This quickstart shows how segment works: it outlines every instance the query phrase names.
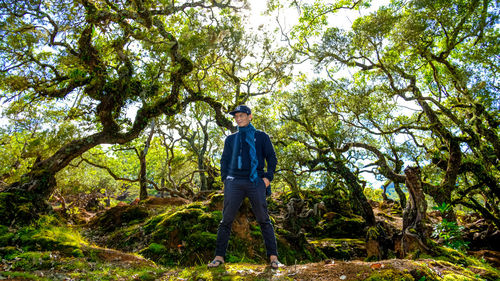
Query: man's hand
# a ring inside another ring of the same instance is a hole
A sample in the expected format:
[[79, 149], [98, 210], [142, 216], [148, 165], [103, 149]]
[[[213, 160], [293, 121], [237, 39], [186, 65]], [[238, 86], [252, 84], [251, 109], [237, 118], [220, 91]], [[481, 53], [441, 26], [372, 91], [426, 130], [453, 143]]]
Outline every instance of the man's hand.
[[270, 185], [270, 181], [266, 178], [264, 178], [266, 177], [262, 178], [264, 182], [266, 187], [268, 187]]

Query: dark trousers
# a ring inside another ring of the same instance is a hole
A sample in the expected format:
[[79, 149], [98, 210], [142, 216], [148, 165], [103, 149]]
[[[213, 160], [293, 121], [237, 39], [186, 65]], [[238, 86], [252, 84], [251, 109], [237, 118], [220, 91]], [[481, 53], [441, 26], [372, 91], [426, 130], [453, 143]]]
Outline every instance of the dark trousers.
[[224, 198], [223, 217], [218, 229], [215, 255], [224, 257], [226, 252], [227, 247], [231, 231], [232, 224], [245, 197], [248, 197], [251, 203], [253, 212], [260, 226], [262, 235], [266, 248], [267, 256], [273, 255], [277, 255], [277, 245], [273, 227], [269, 218], [266, 197], [266, 190], [264, 181], [260, 179], [254, 184], [249, 179], [229, 178], [225, 180], [224, 187]]

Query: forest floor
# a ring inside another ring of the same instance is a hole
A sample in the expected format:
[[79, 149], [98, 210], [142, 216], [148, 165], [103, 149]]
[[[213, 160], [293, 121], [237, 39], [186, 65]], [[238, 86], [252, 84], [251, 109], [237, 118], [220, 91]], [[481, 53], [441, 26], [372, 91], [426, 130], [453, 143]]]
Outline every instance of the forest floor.
[[[500, 268], [484, 263], [486, 258], [482, 257], [483, 262], [473, 263], [460, 261], [451, 263], [447, 258], [442, 259], [438, 257], [417, 259], [392, 259], [370, 262], [362, 260], [335, 260], [331, 259], [313, 263], [287, 265], [275, 270], [266, 264], [234, 263], [227, 263], [217, 268], [210, 269], [203, 263], [208, 261], [199, 261], [197, 266], [182, 266], [170, 267], [157, 264], [136, 254], [97, 246], [91, 243], [81, 247], [82, 253], [77, 255], [69, 256], [57, 250], [25, 251], [12, 258], [0, 260], [0, 280], [182, 280], [208, 281], [213, 280], [356, 280], [413, 280], [418, 281], [441, 280], [500, 280]], [[402, 225], [402, 218], [397, 215], [388, 216], [386, 212], [375, 206], [374, 211], [378, 220], [385, 220], [399, 229]], [[83, 212], [80, 219], [88, 223], [95, 214]], [[494, 253], [499, 259], [500, 253]], [[95, 241], [100, 238], [94, 237]]]
[[[51, 268], [23, 271], [13, 271], [11, 266], [17, 263], [4, 261], [0, 266], [0, 280], [197, 280], [298, 280], [429, 280], [453, 280], [448, 278], [442, 279], [445, 275], [456, 280], [499, 280], [492, 276], [487, 279], [487, 271], [478, 267], [470, 267], [466, 269], [448, 262], [431, 259], [413, 260], [397, 259], [385, 260], [377, 262], [366, 262], [357, 260], [347, 261], [334, 261], [330, 260], [322, 262], [284, 266], [275, 270], [266, 265], [261, 265], [241, 263], [229, 263], [214, 269], [209, 269], [205, 266], [169, 268], [155, 265], [149, 261], [134, 255], [106, 249], [99, 264], [87, 261], [83, 258], [74, 258], [70, 260], [53, 255], [50, 264]], [[426, 268], [435, 278], [430, 279], [423, 277], [419, 279], [414, 278], [415, 273]], [[37, 259], [32, 259], [31, 262], [40, 264], [45, 262]], [[482, 276], [477, 279], [473, 276]]]

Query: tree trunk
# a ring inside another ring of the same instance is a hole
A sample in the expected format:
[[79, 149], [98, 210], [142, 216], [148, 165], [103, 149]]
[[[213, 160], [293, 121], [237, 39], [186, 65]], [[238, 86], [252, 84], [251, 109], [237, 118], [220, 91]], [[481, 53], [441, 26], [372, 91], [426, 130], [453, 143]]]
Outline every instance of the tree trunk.
[[391, 182], [389, 181], [384, 184], [383, 185], [383, 190], [382, 194], [383, 200], [384, 202], [388, 201], [388, 198], [386, 192], [387, 192], [387, 188]]
[[207, 182], [206, 172], [206, 168], [203, 159], [203, 155], [199, 155], [198, 158], [198, 166], [200, 181], [200, 191], [205, 191], [209, 189]]
[[140, 190], [139, 199], [140, 201], [145, 200], [148, 198], [147, 184], [146, 169], [147, 168], [146, 163], [145, 154], [143, 157], [141, 152], [140, 163], [140, 169], [139, 178]]
[[394, 181], [394, 186], [395, 190], [397, 193], [400, 201], [400, 205], [402, 209], [405, 209], [406, 205], [406, 196], [402, 189], [401, 188], [399, 183], [395, 182]]
[[425, 225], [427, 204], [424, 196], [420, 174], [420, 170], [416, 167], [407, 167], [404, 171], [406, 178], [406, 185], [408, 189], [409, 195], [408, 201], [405, 209], [403, 213], [403, 226], [400, 253], [401, 257], [406, 257], [408, 253], [417, 251], [426, 253], [431, 252], [431, 248], [428, 244], [428, 230]]
[[[432, 128], [435, 133], [442, 137], [446, 145], [449, 154], [446, 165], [445, 174], [440, 188], [437, 192], [437, 197], [433, 196], [437, 204], [441, 205], [442, 203], [451, 204], [451, 194], [456, 188], [457, 180], [461, 165], [462, 165], [462, 153], [459, 140], [442, 123], [436, 113], [427, 102], [420, 98], [417, 100], [429, 120], [433, 124]], [[448, 211], [446, 211], [443, 217], [444, 218], [451, 222], [456, 222], [456, 215], [451, 207]]]
[[79, 156], [88, 150], [99, 144], [104, 143], [107, 138], [105, 134], [101, 132], [81, 139], [75, 140], [62, 147], [50, 157], [44, 160], [34, 164], [30, 172], [22, 176], [21, 180], [12, 184], [6, 188], [6, 192], [17, 191], [31, 193], [39, 199], [45, 201], [53, 193], [56, 186], [55, 174], [65, 167], [75, 158]]
[[[0, 206], [11, 206], [11, 210], [3, 214], [1, 219], [6, 221], [10, 224], [17, 222], [28, 223], [37, 218], [40, 213], [48, 212], [51, 208], [47, 201], [54, 191], [56, 187], [56, 173], [68, 165], [72, 160], [88, 150], [106, 140], [106, 135], [102, 133], [98, 133], [82, 139], [75, 140], [66, 145], [61, 148], [49, 158], [34, 164], [30, 172], [23, 175], [20, 180], [6, 187], [2, 192], [7, 194], [1, 197], [4, 200], [10, 200], [11, 196], [15, 197], [17, 202], [0, 202]], [[30, 204], [30, 212], [24, 212], [22, 204]], [[24, 214], [21, 219], [20, 214]]]
[[139, 200], [146, 200], [148, 197], [147, 184], [148, 182], [146, 173], [147, 171], [147, 167], [146, 158], [151, 142], [153, 135], [154, 135], [155, 123], [154, 118], [151, 122], [151, 130], [145, 143], [144, 149], [143, 149], [139, 155], [140, 165], [139, 184], [140, 182], [140, 195]]
[[337, 172], [342, 176], [352, 192], [353, 199], [360, 205], [362, 211], [362, 215], [366, 222], [368, 226], [375, 226], [376, 222], [373, 210], [367, 199], [365, 195], [362, 187], [358, 181], [358, 177], [347, 168], [342, 161], [335, 161], [334, 163], [336, 172]]
[[352, 196], [356, 202], [356, 203], [360, 205], [362, 211], [362, 215], [366, 222], [368, 229], [366, 236], [367, 254], [368, 257], [373, 257], [380, 260], [386, 251], [380, 241], [386, 240], [385, 233], [378, 231], [375, 216], [373, 210], [364, 193], [363, 187], [359, 184], [357, 176], [348, 168], [347, 168], [343, 162], [338, 160], [334, 161], [335, 169], [344, 179], [351, 191]]

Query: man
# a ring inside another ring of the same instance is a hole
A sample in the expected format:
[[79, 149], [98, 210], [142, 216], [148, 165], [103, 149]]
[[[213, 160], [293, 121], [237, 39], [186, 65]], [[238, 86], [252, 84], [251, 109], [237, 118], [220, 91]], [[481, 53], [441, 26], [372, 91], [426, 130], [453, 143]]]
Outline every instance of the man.
[[[223, 264], [232, 224], [245, 197], [248, 197], [251, 203], [253, 212], [260, 226], [270, 264], [273, 269], [277, 269], [281, 265], [278, 260], [276, 240], [273, 227], [269, 218], [266, 199], [266, 190], [273, 178], [277, 163], [276, 155], [270, 139], [266, 133], [256, 130], [251, 123], [252, 118], [251, 109], [247, 106], [241, 105], [231, 112], [238, 127], [238, 132], [227, 137], [225, 141], [221, 162], [221, 177], [224, 184], [224, 197], [223, 218], [218, 228], [215, 257], [208, 267], [217, 267]], [[267, 161], [267, 172], [263, 170]]]

